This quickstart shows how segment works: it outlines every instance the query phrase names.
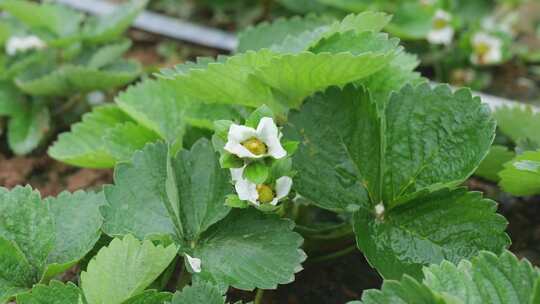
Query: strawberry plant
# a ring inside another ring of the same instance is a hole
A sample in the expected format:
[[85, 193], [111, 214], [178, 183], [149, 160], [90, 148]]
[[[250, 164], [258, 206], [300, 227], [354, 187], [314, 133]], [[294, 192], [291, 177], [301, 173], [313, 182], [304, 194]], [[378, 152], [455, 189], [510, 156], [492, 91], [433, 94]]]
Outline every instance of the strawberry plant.
[[20, 0], [2, 0], [0, 4], [0, 8], [4, 13], [0, 19], [0, 44], [6, 51], [0, 55], [0, 115], [7, 117], [7, 138], [10, 149], [17, 154], [27, 154], [38, 146], [49, 133], [55, 118], [64, 119], [68, 110], [81, 102], [86, 94], [96, 91], [104, 91], [122, 86], [134, 80], [142, 70], [138, 63], [120, 58], [132, 46], [129, 40], [120, 36], [148, 1], [142, 0], [134, 0], [108, 15], [87, 18], [82, 14], [61, 5], [45, 3], [41, 4]]
[[[379, 31], [390, 21], [386, 14], [367, 12], [336, 21], [319, 17], [294, 18], [252, 28], [240, 36], [241, 52], [227, 57], [204, 58], [161, 71], [155, 79], [147, 79], [118, 94], [115, 104], [95, 108], [49, 149], [50, 156], [73, 165], [102, 168], [115, 167], [114, 182], [98, 193], [77, 192], [43, 200], [29, 188], [2, 189], [0, 200], [0, 241], [4, 244], [0, 285], [0, 299], [48, 303], [64, 297], [66, 303], [225, 303], [224, 295], [229, 287], [245, 290], [270, 289], [293, 281], [307, 255], [331, 259], [348, 245], [339, 240], [355, 240], [356, 246], [385, 280], [402, 280], [435, 299], [454, 290], [440, 291], [434, 284], [422, 283], [428, 266], [436, 274], [436, 266], [452, 268], [457, 283], [468, 284], [468, 273], [494, 254], [478, 253], [485, 250], [515, 262], [504, 249], [511, 243], [504, 231], [508, 222], [496, 212], [496, 203], [460, 186], [477, 168], [487, 154], [495, 136], [495, 121], [487, 107], [466, 88], [452, 92], [447, 85], [431, 86], [415, 72], [416, 58], [403, 50], [398, 41]], [[52, 280], [77, 262], [83, 269], [76, 285]], [[320, 252], [326, 243], [338, 244], [331, 252]], [[331, 215], [333, 220], [319, 220], [322, 215]], [[102, 230], [102, 241], [109, 245], [97, 244]]]

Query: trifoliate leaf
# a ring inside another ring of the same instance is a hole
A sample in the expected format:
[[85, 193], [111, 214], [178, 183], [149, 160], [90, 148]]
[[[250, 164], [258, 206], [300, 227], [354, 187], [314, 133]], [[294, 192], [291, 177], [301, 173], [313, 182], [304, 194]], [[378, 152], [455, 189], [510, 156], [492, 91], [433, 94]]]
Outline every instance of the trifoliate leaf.
[[177, 291], [174, 295], [170, 304], [225, 304], [225, 298], [218, 288], [211, 284], [206, 282], [195, 282], [193, 285], [184, 287], [181, 291]]
[[16, 113], [13, 113], [8, 123], [8, 129], [7, 138], [10, 149], [17, 154], [26, 154], [30, 152], [40, 144], [47, 134], [50, 128], [50, 115], [46, 104], [38, 100], [32, 100], [31, 102], [23, 105], [23, 110]]
[[100, 250], [96, 256], [88, 263], [87, 270], [81, 273], [81, 287], [89, 304], [107, 303], [114, 304], [120, 304], [132, 297], [142, 293], [165, 269], [170, 263], [176, 255], [177, 249], [175, 245], [169, 245], [168, 247], [158, 246], [147, 240], [142, 243], [130, 235], [126, 235], [122, 240], [118, 239], [114, 239], [108, 246]]
[[46, 29], [60, 36], [74, 35], [78, 31], [80, 23], [83, 19], [84, 15], [67, 7], [61, 5], [45, 3], [43, 4], [37, 4], [29, 1], [13, 0], [4, 0], [0, 2], [0, 7], [29, 27], [36, 30], [41, 29]]
[[510, 151], [507, 147], [499, 145], [493, 145], [488, 154], [477, 169], [475, 173], [476, 176], [479, 176], [490, 181], [497, 182], [500, 180], [498, 173], [504, 169], [503, 165], [508, 162], [514, 158], [516, 154], [512, 151]]
[[135, 151], [143, 148], [148, 143], [158, 141], [160, 138], [156, 133], [140, 125], [129, 122], [120, 124], [107, 131], [103, 138], [106, 149], [117, 161], [123, 161], [130, 160]]
[[177, 140], [183, 133], [184, 124], [188, 124], [193, 126], [212, 129], [214, 120], [227, 119], [232, 120], [240, 117], [238, 110], [231, 106], [227, 105], [209, 104], [191, 99], [175, 86], [173, 81], [160, 79], [159, 81], [149, 80], [143, 82], [130, 88], [118, 96], [116, 101], [120, 108], [127, 113], [140, 124], [154, 131], [162, 137], [170, 142]]
[[127, 115], [116, 106], [112, 105], [107, 105], [94, 108], [92, 112], [83, 115], [82, 121], [73, 125], [71, 131], [60, 134], [57, 141], [49, 148], [48, 153], [51, 157], [69, 164], [86, 167], [99, 168], [104, 168], [113, 167], [116, 162], [115, 156], [107, 148], [107, 143], [105, 138], [109, 131], [127, 122], [132, 121]]
[[97, 90], [107, 90], [127, 84], [131, 82], [137, 78], [141, 72], [141, 65], [134, 61], [128, 61], [122, 59], [98, 69], [90, 67], [82, 66], [66, 65], [54, 70], [50, 69], [43, 71], [29, 69], [23, 73], [18, 75], [15, 81], [18, 87], [23, 91], [31, 95], [46, 96], [68, 96], [77, 93], [85, 93]]
[[65, 284], [58, 281], [52, 281], [47, 285], [39, 284], [33, 287], [31, 291], [17, 296], [17, 303], [20, 304], [77, 304], [82, 297], [80, 289], [71, 282]]
[[[381, 291], [373, 290], [368, 290], [364, 292], [361, 303], [367, 304], [422, 303], [436, 303], [455, 304], [462, 303], [479, 304], [506, 303], [511, 304], [536, 303], [535, 286], [540, 278], [540, 270], [525, 260], [519, 261], [512, 253], [505, 251], [499, 256], [487, 251], [483, 251], [469, 261], [465, 259], [456, 265], [444, 260], [440, 265], [432, 265], [423, 269], [424, 277], [422, 283], [406, 276], [400, 281], [385, 281]], [[431, 300], [426, 296], [431, 294]]]
[[292, 222], [279, 218], [274, 215], [268, 215], [254, 209], [234, 209], [223, 221], [219, 222], [203, 234], [195, 246], [193, 256], [201, 259], [202, 272], [196, 275], [221, 285], [230, 285], [236, 288], [247, 290], [251, 290], [255, 288], [274, 289], [280, 284], [285, 284], [294, 281], [294, 274], [302, 269], [301, 264], [306, 256], [299, 247], [302, 242], [302, 237], [292, 230]]
[[361, 210], [354, 216], [354, 227], [359, 248], [363, 251], [371, 265], [375, 267], [384, 278], [391, 279], [399, 279], [404, 273], [420, 279], [422, 266], [441, 263], [444, 259], [456, 263], [463, 259], [471, 258], [480, 250], [488, 250], [499, 253], [509, 244], [509, 238], [504, 232], [507, 222], [503, 217], [495, 213], [496, 209], [496, 203], [488, 199], [483, 199], [480, 193], [474, 192], [466, 192], [464, 188], [452, 190], [443, 189], [433, 193], [428, 193], [420, 196], [407, 203], [378, 214], [373, 210]]
[[504, 165], [504, 169], [499, 174], [501, 180], [500, 184], [503, 190], [514, 195], [526, 196], [540, 193], [540, 151], [528, 151], [513, 159]]
[[55, 198], [49, 198], [44, 201], [41, 200], [39, 194], [28, 187], [17, 187], [9, 191], [0, 187], [0, 252], [2, 262], [7, 268], [2, 267], [0, 271], [0, 299], [7, 298], [27, 289], [41, 280], [46, 280], [64, 271], [86, 255], [93, 247], [99, 237], [102, 221], [98, 208], [103, 202], [103, 194], [77, 192], [73, 194], [63, 193]]
[[93, 17], [88, 20], [84, 26], [83, 31], [83, 37], [84, 39], [93, 43], [101, 43], [113, 40], [120, 36], [131, 24], [136, 17], [144, 8], [147, 4], [149, 0], [130, 0], [129, 2], [123, 5], [119, 6], [116, 10], [109, 14]]
[[518, 107], [500, 107], [494, 113], [494, 117], [496, 118], [498, 127], [503, 134], [511, 138], [514, 143], [527, 139], [532, 141], [538, 145], [540, 145], [540, 133], [537, 131], [540, 130], [540, 113], [536, 113], [529, 107], [524, 108]]

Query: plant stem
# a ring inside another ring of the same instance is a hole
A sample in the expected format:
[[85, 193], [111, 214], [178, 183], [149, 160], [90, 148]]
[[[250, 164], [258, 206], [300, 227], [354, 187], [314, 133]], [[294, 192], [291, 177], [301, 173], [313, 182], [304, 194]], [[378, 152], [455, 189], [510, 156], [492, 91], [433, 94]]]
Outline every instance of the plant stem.
[[263, 299], [264, 295], [264, 289], [257, 289], [256, 296], [255, 294], [254, 304], [262, 304]]
[[312, 259], [308, 260], [308, 262], [313, 263], [318, 263], [323, 262], [345, 256], [356, 250], [356, 245], [352, 245], [352, 246], [347, 247], [339, 251], [334, 252], [329, 254], [316, 257]]

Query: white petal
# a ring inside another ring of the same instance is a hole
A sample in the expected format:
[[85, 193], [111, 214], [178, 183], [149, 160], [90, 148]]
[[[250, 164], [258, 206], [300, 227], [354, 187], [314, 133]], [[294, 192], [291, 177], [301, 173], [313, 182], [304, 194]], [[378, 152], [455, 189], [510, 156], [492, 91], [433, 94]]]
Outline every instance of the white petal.
[[486, 63], [497, 63], [501, 61], [502, 59], [502, 52], [500, 48], [493, 48], [486, 54], [485, 59]]
[[228, 135], [228, 140], [224, 147], [224, 149], [230, 153], [234, 154], [241, 158], [257, 158], [264, 157], [264, 155], [255, 155], [242, 145], [244, 141], [257, 136], [257, 132], [255, 129], [248, 127], [235, 124], [232, 124], [229, 130]]
[[256, 205], [259, 205], [258, 198], [259, 196], [256, 188], [256, 184], [253, 183], [247, 180], [242, 178], [237, 181], [235, 185], [235, 189], [238, 195], [238, 196], [241, 200], [248, 201]]
[[287, 196], [289, 193], [291, 189], [292, 185], [293, 182], [291, 178], [287, 176], [282, 176], [276, 180], [276, 196], [277, 200], [279, 200]]
[[383, 204], [381, 203], [380, 203], [375, 206], [375, 212], [377, 217], [381, 217], [384, 213], [385, 212], [385, 208]]
[[435, 14], [433, 18], [434, 19], [441, 19], [446, 21], [450, 21], [451, 19], [451, 14], [443, 10], [439, 9], [438, 9]]
[[279, 130], [274, 122], [272, 118], [267, 117], [263, 117], [260, 121], [257, 128], [257, 132], [258, 138], [262, 140], [266, 145], [268, 149], [267, 154], [277, 159], [285, 157], [287, 153], [282, 146], [280, 142], [280, 135]]
[[435, 30], [431, 30], [428, 34], [427, 39], [430, 43], [435, 44], [446, 44], [444, 45], [450, 44], [453, 38], [454, 33], [454, 29], [452, 27], [448, 26], [446, 27], [441, 29]]
[[245, 167], [244, 165], [243, 167], [239, 168], [230, 168], [231, 178], [233, 182], [237, 182], [239, 180], [243, 179], [243, 174]]
[[200, 259], [189, 256], [191, 255], [185, 254], [187, 261], [191, 268], [193, 272], [198, 273], [202, 272], [201, 271], [201, 263], [202, 263]]

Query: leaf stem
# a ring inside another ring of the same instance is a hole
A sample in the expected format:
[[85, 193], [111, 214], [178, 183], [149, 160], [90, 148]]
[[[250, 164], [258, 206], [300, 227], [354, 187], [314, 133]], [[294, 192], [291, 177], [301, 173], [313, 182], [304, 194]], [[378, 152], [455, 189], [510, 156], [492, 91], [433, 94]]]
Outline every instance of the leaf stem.
[[318, 263], [327, 261], [335, 259], [340, 257], [345, 256], [356, 250], [356, 245], [352, 245], [343, 249], [329, 254], [316, 257], [308, 260], [308, 263]]
[[257, 289], [256, 296], [255, 294], [254, 304], [262, 304], [263, 299], [264, 295], [264, 289]]

